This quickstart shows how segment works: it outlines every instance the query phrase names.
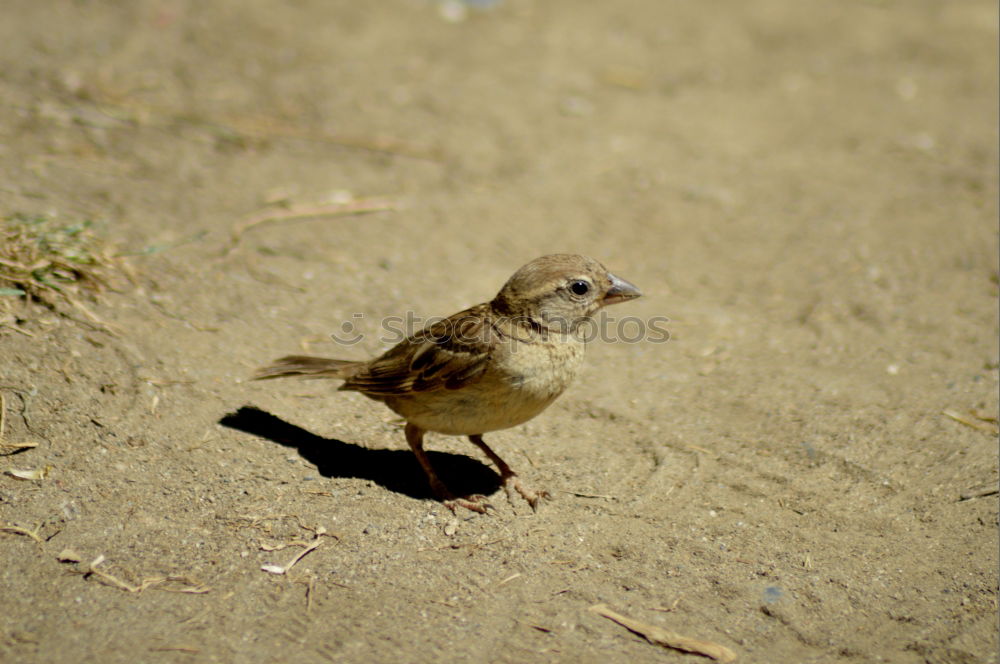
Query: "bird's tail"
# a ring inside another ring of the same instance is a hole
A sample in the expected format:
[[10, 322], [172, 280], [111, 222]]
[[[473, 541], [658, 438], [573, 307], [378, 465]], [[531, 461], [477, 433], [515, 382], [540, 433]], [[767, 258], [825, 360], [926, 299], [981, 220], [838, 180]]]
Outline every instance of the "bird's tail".
[[257, 369], [252, 378], [256, 380], [293, 376], [308, 378], [327, 378], [346, 379], [353, 375], [364, 366], [365, 362], [342, 360], [308, 356], [293, 355], [280, 358], [269, 365]]

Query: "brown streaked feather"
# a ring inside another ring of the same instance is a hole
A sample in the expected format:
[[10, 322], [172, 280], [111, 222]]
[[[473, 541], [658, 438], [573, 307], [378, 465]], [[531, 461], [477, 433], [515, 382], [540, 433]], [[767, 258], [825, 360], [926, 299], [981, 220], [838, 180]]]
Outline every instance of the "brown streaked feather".
[[293, 376], [308, 378], [330, 378], [345, 379], [362, 369], [366, 363], [362, 362], [307, 356], [292, 355], [280, 358], [270, 365], [258, 369], [251, 379], [256, 380]]
[[474, 381], [486, 370], [492, 349], [501, 341], [500, 333], [492, 326], [489, 305], [482, 304], [453, 315], [418, 332], [367, 364], [364, 368], [348, 378], [340, 389], [360, 392], [379, 398], [444, 389], [455, 390]]

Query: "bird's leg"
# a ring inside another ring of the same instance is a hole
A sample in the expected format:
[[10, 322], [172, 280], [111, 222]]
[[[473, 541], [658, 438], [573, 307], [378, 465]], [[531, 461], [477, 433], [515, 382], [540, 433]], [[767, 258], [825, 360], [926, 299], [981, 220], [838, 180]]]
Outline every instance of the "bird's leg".
[[502, 482], [509, 499], [513, 503], [511, 489], [516, 490], [529, 504], [534, 511], [541, 499], [550, 497], [547, 491], [536, 491], [522, 484], [517, 475], [500, 456], [495, 453], [483, 440], [481, 435], [470, 435], [469, 440], [483, 451], [486, 455], [496, 466], [500, 472]]
[[463, 498], [454, 496], [436, 474], [423, 447], [423, 438], [425, 431], [418, 427], [408, 422], [404, 428], [406, 439], [428, 479], [431, 488], [436, 497], [453, 512], [459, 507], [463, 507], [469, 510], [485, 514], [489, 506], [485, 501], [485, 497], [476, 495]]

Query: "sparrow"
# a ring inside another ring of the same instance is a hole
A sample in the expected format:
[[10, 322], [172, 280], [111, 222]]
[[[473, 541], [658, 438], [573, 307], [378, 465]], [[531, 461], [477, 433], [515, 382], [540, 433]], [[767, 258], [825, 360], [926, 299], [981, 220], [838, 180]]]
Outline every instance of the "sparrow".
[[509, 500], [515, 490], [534, 510], [548, 492], [534, 490], [523, 484], [510, 466], [483, 441], [483, 434], [516, 426], [536, 417], [564, 392], [581, 368], [586, 341], [583, 328], [602, 307], [640, 297], [639, 288], [608, 271], [601, 263], [589, 257], [571, 254], [551, 254], [535, 259], [516, 271], [493, 299], [426, 326], [373, 360], [357, 361], [297, 355], [283, 357], [255, 371], [254, 380], [291, 376], [342, 379], [340, 390], [356, 391], [383, 403], [405, 420], [405, 437], [422, 468], [436, 497], [455, 513], [456, 506], [485, 514], [489, 505], [481, 495], [455, 496], [437, 475], [424, 450], [425, 432], [465, 436], [496, 465]]

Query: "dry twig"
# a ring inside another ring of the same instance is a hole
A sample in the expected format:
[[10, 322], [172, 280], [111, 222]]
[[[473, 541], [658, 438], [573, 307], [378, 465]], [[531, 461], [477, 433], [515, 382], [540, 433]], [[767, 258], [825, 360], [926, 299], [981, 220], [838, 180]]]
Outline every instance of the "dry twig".
[[356, 215], [382, 211], [392, 211], [398, 209], [397, 203], [390, 200], [378, 198], [368, 198], [366, 199], [355, 199], [331, 204], [294, 206], [281, 211], [269, 211], [255, 215], [234, 228], [230, 242], [223, 252], [223, 256], [228, 255], [237, 247], [246, 233], [265, 224], [293, 221], [323, 217], [334, 217]]
[[1000, 431], [996, 422], [986, 417], [980, 417], [974, 414], [964, 414], [952, 409], [944, 409], [942, 414], [960, 423], [975, 429], [995, 435]]
[[327, 536], [338, 537], [335, 535], [329, 534], [324, 527], [309, 528], [299, 525], [305, 529], [313, 531], [315, 535], [313, 541], [307, 543], [299, 541], [290, 542], [283, 546], [264, 550], [279, 550], [291, 546], [302, 546], [303, 550], [298, 553], [286, 564], [282, 566], [270, 564], [266, 564], [261, 567], [262, 570], [273, 574], [284, 575], [305, 556], [320, 546], [322, 537]]
[[604, 604], [598, 604], [590, 607], [590, 610], [622, 626], [644, 638], [651, 643], [665, 647], [706, 656], [724, 663], [733, 662], [736, 658], [736, 654], [731, 650], [719, 644], [686, 637], [661, 627], [634, 619], [614, 611]]
[[39, 443], [33, 442], [9, 443], [4, 441], [6, 402], [3, 392], [0, 392], [0, 454], [7, 455], [23, 450], [37, 447]]
[[148, 588], [173, 581], [189, 584], [180, 588], [163, 587], [159, 589], [169, 592], [192, 594], [203, 594], [209, 592], [211, 588], [200, 583], [192, 581], [182, 576], [151, 577], [144, 579], [138, 584], [131, 584], [98, 568], [104, 561], [106, 557], [102, 554], [91, 562], [87, 571], [83, 573], [85, 577], [92, 576], [96, 578], [105, 585], [120, 589], [130, 593], [138, 594]]
[[421, 547], [417, 549], [418, 552], [452, 550], [457, 550], [467, 548], [480, 549], [493, 544], [503, 541], [508, 538], [504, 537], [485, 542], [475, 542], [453, 543], [431, 547]]
[[609, 495], [585, 493], [576, 491], [568, 490], [563, 490], [563, 494], [564, 493], [578, 497], [585, 498], [598, 499], [602, 499], [612, 501], [618, 500], [615, 496]]
[[38, 443], [34, 442], [8, 443], [0, 439], [0, 455], [8, 455], [26, 449], [30, 449], [38, 447]]
[[90, 563], [88, 571], [84, 573], [84, 576], [93, 576], [106, 585], [120, 589], [132, 593], [140, 593], [147, 588], [167, 580], [161, 577], [156, 577], [145, 579], [137, 585], [130, 584], [110, 574], [98, 569], [98, 565], [104, 562], [106, 556], [100, 555]]
[[1000, 494], [1000, 488], [995, 483], [981, 485], [967, 489], [960, 494], [958, 502], [963, 502], [975, 499]]
[[44, 539], [40, 536], [39, 532], [44, 522], [37, 524], [33, 531], [13, 524], [0, 525], [0, 532], [6, 532], [23, 535], [29, 537], [34, 540], [39, 544], [44, 544]]

